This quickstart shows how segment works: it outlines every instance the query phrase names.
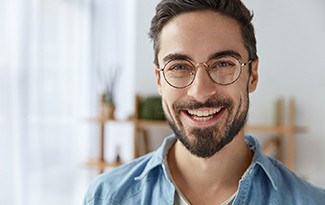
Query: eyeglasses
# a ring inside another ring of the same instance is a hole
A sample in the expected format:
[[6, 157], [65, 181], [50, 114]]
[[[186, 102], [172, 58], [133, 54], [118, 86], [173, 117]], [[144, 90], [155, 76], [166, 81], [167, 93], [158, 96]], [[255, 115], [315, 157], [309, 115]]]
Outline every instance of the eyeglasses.
[[164, 77], [167, 83], [171, 86], [175, 88], [180, 88], [178, 89], [184, 88], [192, 84], [195, 78], [197, 70], [200, 65], [203, 65], [206, 69], [210, 78], [217, 84], [222, 85], [229, 85], [235, 82], [239, 78], [242, 71], [242, 67], [248, 65], [253, 60], [250, 60], [246, 63], [242, 63], [240, 60], [233, 56], [222, 56], [211, 60], [205, 63], [199, 63], [195, 65], [192, 61], [182, 59], [178, 60], [171, 60], [166, 63], [163, 68], [158, 68], [159, 71], [163, 72]]

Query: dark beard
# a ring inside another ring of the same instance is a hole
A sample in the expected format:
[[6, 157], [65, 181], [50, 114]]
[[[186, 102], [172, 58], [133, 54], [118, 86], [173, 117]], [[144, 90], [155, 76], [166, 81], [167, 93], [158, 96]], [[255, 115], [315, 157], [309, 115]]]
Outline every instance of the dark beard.
[[[219, 151], [233, 140], [234, 138], [245, 125], [247, 121], [247, 117], [249, 104], [249, 99], [247, 95], [246, 102], [240, 101], [239, 106], [241, 103], [245, 103], [242, 111], [239, 109], [237, 113], [235, 113], [232, 120], [228, 119], [225, 129], [224, 133], [221, 132], [219, 127], [195, 128], [189, 130], [189, 135], [194, 136], [194, 140], [190, 141], [186, 134], [184, 130], [177, 127], [176, 123], [172, 120], [166, 115], [166, 118], [171, 128], [180, 142], [194, 155], [201, 158], [209, 158]], [[186, 105], [181, 105], [176, 107], [175, 111], [186, 108], [189, 109], [196, 109], [202, 107], [217, 107], [222, 106], [228, 109], [228, 113], [232, 113], [234, 108], [232, 100], [208, 100], [207, 102], [202, 104], [197, 102], [186, 103]]]

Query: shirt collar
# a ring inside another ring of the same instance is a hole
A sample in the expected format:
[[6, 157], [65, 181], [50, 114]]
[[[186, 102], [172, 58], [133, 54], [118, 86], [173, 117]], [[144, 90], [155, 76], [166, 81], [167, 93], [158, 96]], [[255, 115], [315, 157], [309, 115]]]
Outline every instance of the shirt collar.
[[245, 141], [249, 148], [254, 151], [254, 154], [252, 162], [252, 168], [253, 170], [256, 166], [260, 166], [263, 170], [270, 181], [274, 189], [277, 190], [277, 178], [278, 174], [276, 169], [272, 168], [274, 167], [274, 165], [268, 156], [264, 155], [260, 144], [259, 143], [256, 138], [253, 137], [248, 135], [249, 136], [245, 136]]
[[[253, 170], [256, 166], [260, 166], [264, 171], [266, 175], [270, 181], [274, 189], [277, 190], [277, 186], [276, 183], [277, 179], [277, 175], [276, 170], [272, 168], [274, 166], [269, 158], [263, 154], [262, 149], [258, 141], [254, 137], [247, 135], [249, 136], [245, 136], [245, 141], [249, 148], [254, 151], [254, 156], [252, 162], [252, 168]], [[158, 166], [163, 166], [164, 163], [167, 157], [167, 153], [168, 153], [170, 149], [176, 141], [176, 137], [174, 134], [165, 138], [165, 139], [162, 144], [153, 154], [142, 173], [139, 176], [135, 177], [135, 180], [140, 180], [144, 178], [151, 170]]]
[[176, 141], [177, 140], [175, 135], [173, 134], [165, 138], [161, 146], [155, 151], [150, 159], [147, 164], [145, 168], [142, 172], [138, 177], [135, 177], [135, 180], [140, 180], [144, 178], [151, 170], [158, 166], [163, 166], [164, 162], [167, 158], [167, 155], [170, 149]]

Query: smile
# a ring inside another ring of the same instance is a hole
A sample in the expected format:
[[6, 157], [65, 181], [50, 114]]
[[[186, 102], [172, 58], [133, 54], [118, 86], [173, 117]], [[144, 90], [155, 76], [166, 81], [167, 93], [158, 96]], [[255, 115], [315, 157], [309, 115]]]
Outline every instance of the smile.
[[223, 109], [223, 108], [219, 107], [221, 108], [211, 108], [207, 109], [193, 110], [187, 110], [188, 115], [194, 120], [196, 121], [205, 122], [210, 120], [216, 117]]

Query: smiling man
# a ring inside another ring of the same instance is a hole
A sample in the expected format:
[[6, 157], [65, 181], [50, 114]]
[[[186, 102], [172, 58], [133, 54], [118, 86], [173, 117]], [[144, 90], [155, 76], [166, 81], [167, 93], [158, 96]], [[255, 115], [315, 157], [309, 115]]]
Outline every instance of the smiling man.
[[244, 130], [249, 106], [249, 93], [255, 91], [258, 80], [258, 57], [256, 51], [256, 42], [251, 12], [238, 0], [162, 0], [157, 7], [150, 29], [150, 36], [154, 43], [155, 59], [155, 68], [158, 90], [162, 98], [162, 104], [166, 118], [174, 132], [172, 136], [167, 137], [161, 147], [156, 151], [104, 174], [99, 176], [92, 184], [85, 199], [85, 204], [197, 204], [225, 204], [322, 204], [325, 200], [325, 191], [307, 183], [291, 172], [280, 163], [263, 155], [259, 143], [251, 136], [245, 136]]

